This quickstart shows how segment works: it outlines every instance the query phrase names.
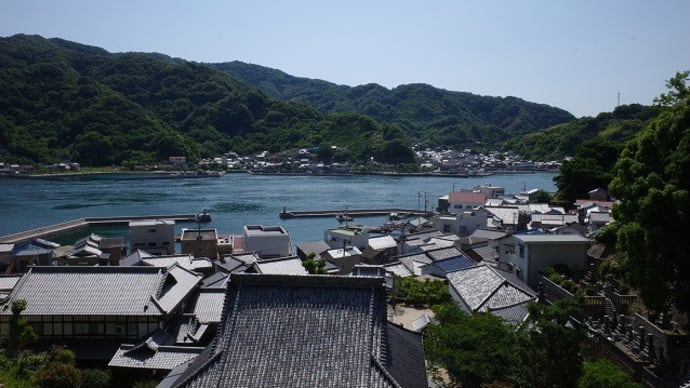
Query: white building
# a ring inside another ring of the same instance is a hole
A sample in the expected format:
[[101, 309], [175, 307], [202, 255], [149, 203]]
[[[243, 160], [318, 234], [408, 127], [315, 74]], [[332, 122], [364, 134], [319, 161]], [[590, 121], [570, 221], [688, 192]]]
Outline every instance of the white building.
[[172, 220], [163, 220], [158, 219], [154, 220], [144, 220], [132, 221], [129, 223], [130, 233], [130, 251], [133, 252], [139, 248], [147, 252], [158, 255], [171, 255], [175, 253], [175, 222]]
[[367, 248], [369, 241], [369, 233], [358, 230], [358, 229], [339, 227], [340, 228], [328, 229], [324, 232], [324, 241], [332, 248], [342, 248], [346, 246], [355, 246], [361, 250]]
[[458, 214], [434, 217], [433, 223], [435, 228], [443, 233], [450, 233], [462, 237], [472, 234], [477, 228], [486, 227], [489, 216], [488, 212], [483, 209], [472, 210], [464, 211]]
[[278, 257], [289, 256], [291, 253], [291, 239], [289, 233], [281, 226], [245, 225], [243, 234], [244, 240], [245, 251], [249, 252], [253, 252], [262, 257]]

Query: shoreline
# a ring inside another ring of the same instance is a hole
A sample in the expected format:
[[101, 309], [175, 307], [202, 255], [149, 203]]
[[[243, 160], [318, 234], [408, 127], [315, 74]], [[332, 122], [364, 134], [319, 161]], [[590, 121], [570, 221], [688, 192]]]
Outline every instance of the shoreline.
[[160, 171], [102, 171], [45, 173], [37, 174], [0, 174], [0, 177], [27, 179], [64, 179], [76, 177], [96, 177], [101, 176], [124, 175], [133, 177], [140, 176], [140, 179], [174, 179], [197, 178], [218, 178], [225, 174], [238, 174], [242, 173], [251, 175], [282, 176], [309, 176], [320, 177], [327, 176], [344, 177], [362, 175], [400, 177], [441, 177], [460, 178], [483, 177], [497, 175], [531, 174], [544, 172], [549, 173], [558, 173], [558, 171], [548, 170], [489, 170], [484, 173], [474, 174], [436, 173], [431, 172], [425, 173], [370, 172], [334, 173], [304, 173], [282, 172], [260, 172], [248, 170], [227, 170], [219, 174], [213, 173], [203, 174]]

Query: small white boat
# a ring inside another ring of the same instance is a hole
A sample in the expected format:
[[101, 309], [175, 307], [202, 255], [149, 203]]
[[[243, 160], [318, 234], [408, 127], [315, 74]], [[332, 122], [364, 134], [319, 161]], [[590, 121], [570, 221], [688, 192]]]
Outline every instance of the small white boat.
[[340, 213], [336, 215], [336, 219], [340, 222], [351, 221], [353, 221], [353, 218], [350, 216], [344, 213]]

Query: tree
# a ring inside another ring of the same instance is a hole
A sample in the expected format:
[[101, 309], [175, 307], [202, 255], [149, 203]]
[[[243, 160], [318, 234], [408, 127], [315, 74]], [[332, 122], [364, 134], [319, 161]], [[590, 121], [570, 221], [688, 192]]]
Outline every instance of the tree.
[[12, 312], [12, 316], [9, 323], [9, 333], [7, 349], [9, 357], [16, 358], [23, 347], [31, 343], [35, 342], [38, 337], [25, 318], [19, 316], [27, 308], [27, 302], [23, 299], [18, 299], [13, 301], [11, 310]]
[[439, 325], [433, 325], [428, 327], [425, 332], [425, 341], [426, 356], [431, 363], [445, 367], [454, 383], [459, 384], [464, 387], [478, 387], [483, 383], [491, 383], [497, 381], [510, 381], [516, 366], [516, 353], [514, 349], [514, 336], [511, 327], [505, 324], [502, 319], [492, 314], [484, 313], [469, 315], [464, 312], [454, 303], [448, 303], [434, 308], [435, 318], [439, 321]]
[[690, 313], [690, 258], [684, 243], [690, 222], [690, 92], [687, 87], [689, 71], [678, 73], [667, 84], [670, 90], [667, 94], [663, 94], [656, 100], [663, 110], [642, 132], [626, 145], [616, 166], [615, 176], [610, 186], [610, 192], [621, 202], [613, 208], [613, 216], [620, 225], [617, 234], [618, 250], [623, 254], [630, 284], [640, 289], [640, 294], [653, 318], [672, 304], [681, 312]]
[[609, 361], [604, 359], [584, 363], [584, 372], [577, 385], [578, 388], [642, 388], [639, 384], [632, 382], [631, 377]]
[[530, 304], [530, 325], [521, 331], [517, 338], [517, 348], [521, 359], [522, 371], [518, 376], [518, 385], [534, 387], [574, 387], [582, 373], [582, 357], [580, 353], [581, 346], [586, 337], [585, 329], [579, 325], [574, 325], [570, 318], [580, 316], [581, 297], [572, 297], [557, 302], [549, 306]]
[[305, 268], [309, 274], [326, 274], [325, 265], [325, 260], [321, 259], [316, 259], [316, 255], [314, 253], [310, 253], [302, 263]]

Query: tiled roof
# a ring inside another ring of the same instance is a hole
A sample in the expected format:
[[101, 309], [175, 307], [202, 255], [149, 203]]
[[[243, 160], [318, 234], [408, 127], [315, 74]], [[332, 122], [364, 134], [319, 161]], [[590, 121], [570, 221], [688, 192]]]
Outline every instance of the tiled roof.
[[221, 272], [216, 272], [213, 274], [208, 276], [202, 280], [202, 288], [219, 288], [224, 290], [229, 280], [229, 275], [225, 273]]
[[204, 348], [196, 347], [166, 346], [159, 346], [152, 349], [147, 347], [137, 348], [133, 345], [121, 345], [108, 364], [109, 367], [131, 368], [136, 369], [171, 370], [183, 363], [191, 360], [195, 358], [202, 352]]
[[464, 256], [464, 254], [458, 248], [454, 247], [445, 248], [433, 250], [426, 251], [426, 254], [435, 261], [436, 261], [453, 257]]
[[301, 251], [306, 255], [313, 253], [318, 256], [324, 252], [332, 248], [325, 242], [320, 240], [319, 241], [305, 242], [296, 244], [296, 248]]
[[122, 266], [128, 266], [139, 265], [141, 261], [145, 258], [152, 257], [153, 255], [147, 252], [137, 249], [136, 251], [125, 257], [120, 260], [119, 265]]
[[275, 259], [261, 260], [256, 263], [261, 273], [268, 274], [302, 275], [308, 274], [308, 271], [304, 267], [300, 258], [294, 257], [279, 258]]
[[475, 266], [477, 263], [465, 256], [458, 256], [436, 261], [434, 265], [446, 273], [455, 271], [473, 266]]
[[0, 275], [0, 291], [8, 291], [13, 289], [21, 277], [22, 276], [14, 275]]
[[379, 387], [408, 386], [404, 381], [397, 381], [389, 367], [417, 368], [424, 373], [423, 352], [420, 360], [407, 362], [394, 358], [407, 356], [389, 354], [398, 345], [406, 348], [402, 352], [412, 353], [410, 344], [384, 345], [391, 334], [385, 320], [386, 314], [385, 290], [381, 278], [325, 276], [316, 275], [295, 276], [232, 274], [220, 330], [214, 345], [206, 351], [182, 374], [178, 380], [170, 385], [189, 387], [230, 386], [280, 386]]
[[456, 203], [460, 202], [465, 203], [475, 203], [480, 205], [484, 204], [487, 198], [485, 194], [480, 192], [460, 192], [454, 191], [449, 194], [449, 203]]
[[493, 229], [478, 228], [469, 236], [474, 239], [496, 240], [506, 236], [507, 232], [505, 231]]
[[182, 267], [191, 270], [198, 270], [206, 268], [211, 268], [212, 264], [210, 260], [206, 258], [196, 258], [192, 255], [175, 255], [173, 256], [157, 256], [146, 258], [142, 258], [141, 264], [150, 266], [163, 267], [169, 267], [176, 263]]
[[220, 322], [226, 293], [224, 289], [205, 289], [200, 291], [198, 296], [195, 301], [193, 312], [197, 318], [201, 323]]
[[27, 307], [22, 314], [29, 315], [109, 315], [154, 316], [165, 314], [180, 303], [196, 285], [200, 280], [200, 276], [176, 266], [167, 269], [152, 267], [31, 267], [17, 284], [8, 301], [0, 307], [0, 314], [5, 315], [11, 314], [9, 307], [14, 299], [26, 299]]
[[385, 270], [393, 274], [398, 277], [406, 277], [413, 276], [413, 273], [404, 265], [400, 262], [395, 262], [397, 263], [386, 264], [384, 267]]
[[521, 287], [512, 283], [502, 276], [494, 269], [486, 265], [481, 265], [446, 274], [450, 283], [462, 300], [461, 302], [472, 312], [480, 312], [487, 311], [492, 312], [521, 304], [525, 304], [530, 301], [535, 299], [535, 295], [529, 292], [527, 287]]

